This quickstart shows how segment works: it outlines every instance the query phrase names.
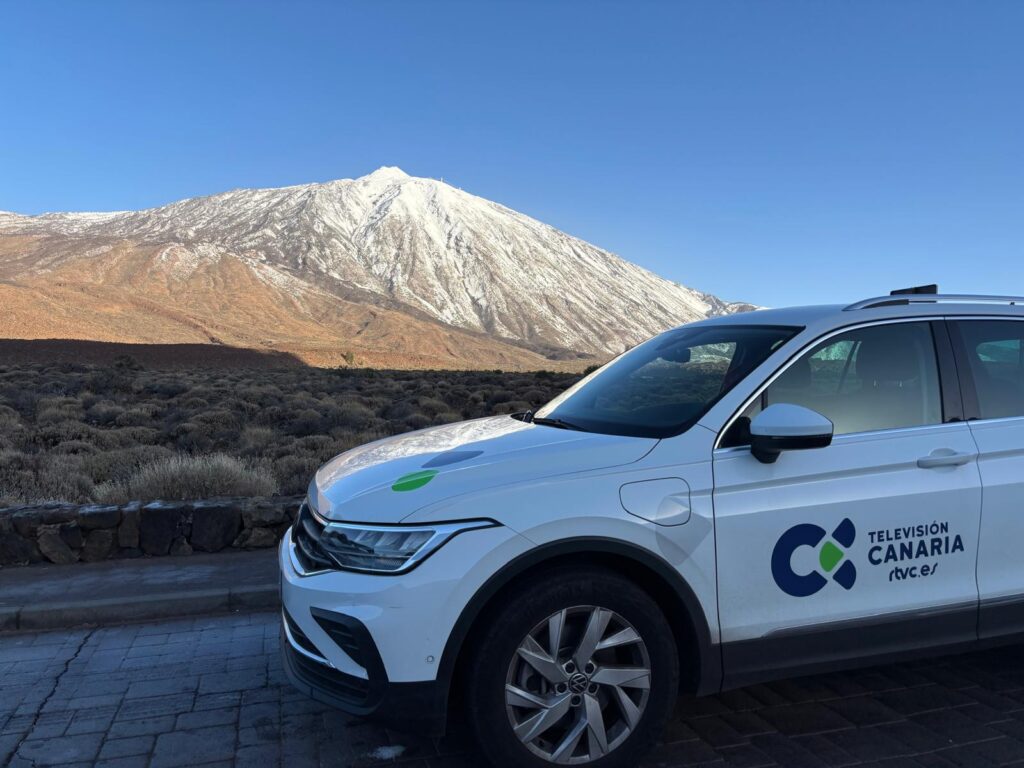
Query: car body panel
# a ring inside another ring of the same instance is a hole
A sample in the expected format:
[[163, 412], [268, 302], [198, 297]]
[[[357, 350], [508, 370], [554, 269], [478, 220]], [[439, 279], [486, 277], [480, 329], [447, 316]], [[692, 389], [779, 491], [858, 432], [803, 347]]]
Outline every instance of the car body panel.
[[[418, 510], [453, 497], [580, 471], [597, 471], [634, 462], [650, 451], [657, 441], [653, 439], [595, 434], [527, 423], [508, 416], [497, 416], [425, 429], [374, 442], [338, 456], [319, 469], [310, 490], [318, 513], [327, 520], [373, 523], [396, 523], [408, 518]], [[424, 472], [431, 474], [427, 483], [404, 492], [395, 486], [403, 478]], [[488, 516], [478, 511], [475, 517]]]
[[[412, 570], [399, 576], [333, 571], [304, 577], [291, 565], [286, 538], [281, 555], [283, 601], [315, 643], [330, 641], [308, 616], [317, 607], [351, 615], [365, 624], [379, 647], [389, 679], [405, 683], [436, 681], [446, 687], [451, 670], [438, 672], [438, 660], [455, 653], [478, 609], [476, 598], [502, 579], [511, 563], [531, 561], [533, 553], [604, 550], [607, 545], [642, 554], [680, 580], [708, 637], [698, 650], [717, 659], [696, 687], [703, 692], [799, 670], [822, 670], [935, 646], [956, 647], [976, 641], [980, 574], [982, 603], [1016, 601], [1012, 621], [990, 629], [992, 638], [1024, 632], [1024, 587], [1017, 544], [1024, 533], [1016, 506], [1024, 457], [1024, 418], [963, 424], [971, 380], [955, 366], [945, 321], [971, 317], [1024, 319], [1024, 307], [962, 302], [893, 304], [847, 311], [836, 305], [758, 311], [705, 320], [696, 324], [791, 326], [801, 328], [681, 434], [660, 439], [616, 436], [559, 429], [501, 416], [442, 426], [372, 443], [336, 457], [317, 472], [309, 496], [321, 516], [334, 521], [414, 525], [486, 518], [497, 526], [457, 535]], [[911, 321], [931, 320], [941, 369], [944, 399], [964, 389], [964, 403], [944, 413], [943, 424], [836, 436], [829, 448], [783, 452], [776, 464], [762, 464], [745, 448], [719, 448], [723, 433], [751, 399], [815, 342], [845, 328]], [[800, 595], [801, 587], [783, 589], [776, 577], [776, 549], [792, 528], [819, 528], [833, 546], [819, 551], [797, 541], [785, 562], [798, 577], [820, 570], [828, 586]], [[904, 577], [897, 532], [933, 529], [960, 542], [927, 549], [928, 575]], [[919, 461], [951, 452], [971, 457], [956, 465], [931, 467]], [[338, 648], [324, 652], [337, 668], [360, 673]], [[855, 579], [834, 583], [839, 567], [855, 565]], [[887, 560], [888, 546], [896, 544], [896, 561]]]
[[979, 449], [979, 467], [984, 488], [983, 521], [980, 532], [978, 568], [978, 583], [982, 608], [980, 620], [981, 637], [996, 637], [1024, 632], [1024, 560], [1021, 550], [1024, 540], [1024, 418], [1002, 419], [970, 422], [970, 428]]
[[311, 609], [318, 608], [351, 616], [367, 628], [380, 654], [389, 682], [396, 683], [434, 680], [446, 642], [464, 606], [487, 580], [505, 564], [531, 549], [532, 543], [507, 527], [493, 527], [460, 534], [445, 544], [445, 557], [429, 557], [411, 572], [398, 576], [385, 576], [344, 571], [329, 571], [304, 576], [296, 569], [292, 557], [290, 532], [282, 541], [279, 549], [282, 601], [294, 620], [335, 669], [365, 679], [367, 672], [334, 643], [312, 616]]
[[[455, 519], [486, 517], [512, 529], [539, 547], [581, 537], [616, 540], [646, 549], [676, 569], [700, 601], [712, 636], [717, 643], [717, 602], [715, 592], [715, 560], [710, 451], [715, 435], [699, 427], [679, 437], [660, 441], [645, 456], [627, 465], [554, 475], [494, 487], [482, 488], [423, 507], [403, 521], [412, 525]], [[624, 512], [619, 499], [619, 488], [626, 484], [660, 479], [669, 476], [681, 478], [690, 488], [691, 519], [684, 525], [665, 527]], [[694, 456], [706, 456], [703, 461], [693, 461]]]
[[[966, 374], [963, 378], [965, 413], [979, 452], [979, 465], [984, 491], [978, 562], [978, 581], [980, 601], [979, 633], [982, 640], [1018, 636], [1024, 632], [1024, 563], [1020, 547], [1024, 537], [1024, 516], [1021, 511], [1021, 501], [1024, 497], [1024, 382], [1024, 324], [1019, 316], [982, 317], [961, 316], [951, 320], [949, 326], [958, 365]], [[1009, 352], [1009, 359], [992, 357], [987, 362], [998, 367], [1009, 365], [999, 378], [989, 375], [982, 364], [979, 343], [1002, 342], [1004, 355]], [[968, 340], [973, 337], [974, 350], [968, 348]], [[984, 402], [987, 406], [996, 405], [995, 412], [982, 406]], [[1017, 388], [1008, 387], [1016, 376]], [[997, 402], [1008, 395], [1009, 401]]]
[[[715, 503], [720, 568], [718, 574], [723, 643], [743, 641], [819, 624], [869, 618], [885, 612], [922, 612], [977, 601], [975, 574], [982, 491], [976, 460], [951, 468], [923, 469], [915, 462], [937, 450], [950, 449], [974, 455], [975, 447], [966, 422], [886, 432], [838, 436], [828, 449], [786, 452], [775, 464], [761, 464], [744, 449], [720, 449], [715, 456]], [[775, 575], [774, 551], [783, 544], [782, 536], [797, 526], [816, 526], [826, 542], [834, 539], [833, 532], [847, 519], [852, 525], [852, 541], [836, 543], [838, 562], [825, 569], [816, 560], [819, 542], [795, 545]], [[798, 577], [818, 573], [813, 594], [789, 594], [776, 580], [790, 571]], [[831, 579], [845, 561], [853, 565], [853, 582], [847, 587]], [[943, 642], [944, 638], [907, 638], [914, 643]], [[932, 526], [941, 546], [932, 549]], [[900, 548], [905, 544], [915, 549], [908, 557]], [[918, 558], [922, 541], [928, 553]], [[928, 566], [928, 574], [921, 576], [921, 566]]]

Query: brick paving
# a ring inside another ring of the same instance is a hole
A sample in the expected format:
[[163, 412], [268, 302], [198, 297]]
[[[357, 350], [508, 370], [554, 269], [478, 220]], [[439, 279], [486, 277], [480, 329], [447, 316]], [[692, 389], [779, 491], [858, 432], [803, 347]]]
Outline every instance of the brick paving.
[[[481, 764], [461, 736], [449, 737], [437, 744], [352, 719], [307, 699], [284, 682], [278, 657], [278, 619], [274, 613], [254, 613], [86, 630], [0, 636], [0, 764], [15, 766], [288, 766], [371, 766], [396, 763], [406, 768], [464, 768]], [[665, 766], [807, 766], [962, 766], [970, 768], [1024, 763], [1024, 655], [1020, 646], [993, 652], [767, 684], [704, 699], [682, 699], [663, 742], [638, 768]]]

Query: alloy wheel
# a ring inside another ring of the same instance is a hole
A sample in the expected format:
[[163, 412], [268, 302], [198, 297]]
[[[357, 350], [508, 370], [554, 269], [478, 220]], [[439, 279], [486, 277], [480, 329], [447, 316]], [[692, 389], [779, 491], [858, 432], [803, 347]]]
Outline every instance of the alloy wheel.
[[608, 609], [590, 605], [572, 607], [556, 612], [535, 626], [520, 644], [509, 665], [505, 689], [506, 712], [515, 735], [531, 752], [547, 761], [558, 764], [585, 764], [599, 759], [623, 743], [640, 723], [650, 693], [651, 667], [646, 645], [636, 629], [620, 615]]

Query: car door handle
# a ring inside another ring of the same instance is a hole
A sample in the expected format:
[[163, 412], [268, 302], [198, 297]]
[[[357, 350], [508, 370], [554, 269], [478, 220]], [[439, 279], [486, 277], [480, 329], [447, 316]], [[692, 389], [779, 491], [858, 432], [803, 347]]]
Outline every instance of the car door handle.
[[976, 458], [977, 453], [966, 453], [956, 452], [949, 449], [938, 449], [928, 456], [917, 459], [917, 466], [921, 468], [927, 469], [956, 466], [961, 466]]

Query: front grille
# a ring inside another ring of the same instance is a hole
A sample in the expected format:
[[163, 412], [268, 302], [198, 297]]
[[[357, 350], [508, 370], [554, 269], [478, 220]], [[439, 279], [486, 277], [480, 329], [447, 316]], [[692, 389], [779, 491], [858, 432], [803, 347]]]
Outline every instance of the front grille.
[[309, 506], [308, 502], [304, 501], [299, 509], [293, 529], [292, 538], [298, 563], [304, 571], [309, 572], [337, 567], [320, 545], [320, 539], [324, 526], [317, 520]]

